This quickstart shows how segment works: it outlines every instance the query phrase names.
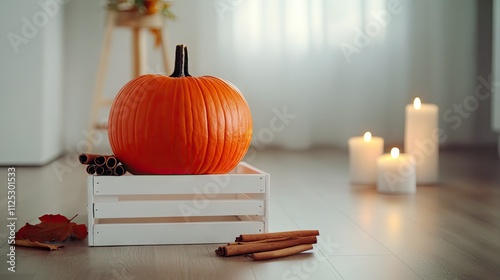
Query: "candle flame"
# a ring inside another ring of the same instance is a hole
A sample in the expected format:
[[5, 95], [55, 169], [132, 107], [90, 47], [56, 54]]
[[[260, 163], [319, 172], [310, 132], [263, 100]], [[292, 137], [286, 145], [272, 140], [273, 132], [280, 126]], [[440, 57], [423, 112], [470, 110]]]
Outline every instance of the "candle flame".
[[421, 108], [421, 102], [420, 98], [416, 97], [414, 100], [413, 104], [415, 109], [418, 110]]
[[370, 142], [372, 137], [372, 134], [370, 132], [366, 132], [364, 135], [364, 141], [366, 142]]
[[399, 155], [400, 152], [398, 148], [395, 147], [391, 149], [391, 156], [396, 159], [397, 157], [398, 159]]

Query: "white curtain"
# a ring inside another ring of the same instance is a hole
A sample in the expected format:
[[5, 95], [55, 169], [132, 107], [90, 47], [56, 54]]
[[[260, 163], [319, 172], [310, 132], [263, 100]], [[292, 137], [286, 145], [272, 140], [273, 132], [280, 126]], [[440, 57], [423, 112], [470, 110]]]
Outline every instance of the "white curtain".
[[[215, 75], [231, 81], [245, 94], [253, 113], [256, 145], [275, 145], [300, 149], [318, 145], [332, 145], [345, 147], [348, 138], [369, 131], [385, 138], [387, 143], [402, 143], [404, 124], [404, 106], [418, 96], [425, 102], [438, 104], [441, 110], [440, 124], [449, 137], [446, 143], [474, 143], [491, 140], [491, 135], [477, 135], [478, 125], [486, 127], [482, 133], [488, 133], [488, 125], [473, 111], [457, 129], [450, 127], [455, 123], [443, 117], [443, 113], [454, 108], [454, 104], [461, 104], [467, 96], [473, 94], [477, 82], [475, 59], [476, 3], [472, 1], [351, 0], [217, 0], [213, 1], [173, 1], [173, 10], [179, 18], [169, 25], [171, 44], [186, 43], [191, 51], [191, 72], [196, 75]], [[281, 123], [272, 119], [281, 114]], [[490, 105], [480, 104], [479, 109]]]

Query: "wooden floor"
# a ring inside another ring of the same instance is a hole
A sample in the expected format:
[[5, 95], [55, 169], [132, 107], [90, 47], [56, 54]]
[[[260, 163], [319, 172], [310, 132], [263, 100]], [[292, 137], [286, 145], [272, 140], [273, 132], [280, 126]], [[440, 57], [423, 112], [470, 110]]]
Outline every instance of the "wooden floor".
[[[441, 152], [441, 184], [436, 186], [419, 186], [416, 195], [378, 195], [374, 186], [352, 186], [348, 178], [348, 155], [344, 150], [320, 149], [303, 152], [290, 152], [267, 149], [261, 152], [249, 163], [271, 173], [270, 230], [275, 231], [302, 229], [320, 229], [319, 242], [311, 252], [272, 261], [254, 262], [243, 257], [220, 258], [214, 254], [217, 244], [199, 245], [143, 246], [119, 247], [86, 247], [86, 240], [66, 242], [64, 249], [52, 252], [20, 247], [16, 249], [16, 273], [9, 272], [7, 263], [6, 168], [1, 168], [0, 217], [0, 279], [176, 279], [423, 279], [500, 279], [500, 162], [494, 149], [464, 150], [445, 150]], [[71, 167], [70, 158], [64, 157], [57, 162], [67, 167], [60, 181], [54, 171], [55, 165], [17, 168], [17, 226], [22, 226], [26, 222], [37, 223], [37, 217], [46, 213], [60, 213], [70, 217], [77, 213], [76, 223], [86, 223], [86, 175], [82, 166]]]

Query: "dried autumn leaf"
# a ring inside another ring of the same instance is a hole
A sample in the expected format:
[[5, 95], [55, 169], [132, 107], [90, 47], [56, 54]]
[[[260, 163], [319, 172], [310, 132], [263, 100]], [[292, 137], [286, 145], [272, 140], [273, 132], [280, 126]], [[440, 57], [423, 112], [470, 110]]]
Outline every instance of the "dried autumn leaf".
[[79, 225], [70, 221], [76, 217], [75, 216], [70, 220], [63, 216], [58, 214], [56, 215], [44, 215], [38, 218], [42, 222], [36, 225], [32, 225], [28, 223], [20, 229], [16, 234], [16, 240], [20, 240], [27, 239], [34, 242], [63, 241], [71, 236], [78, 239], [84, 239], [87, 235], [87, 227], [83, 224]]
[[34, 242], [27, 239], [22, 239], [24, 240], [16, 240], [15, 245], [17, 246], [34, 247], [41, 248], [45, 248], [51, 250], [57, 250], [64, 246], [57, 244], [50, 244], [38, 242]]

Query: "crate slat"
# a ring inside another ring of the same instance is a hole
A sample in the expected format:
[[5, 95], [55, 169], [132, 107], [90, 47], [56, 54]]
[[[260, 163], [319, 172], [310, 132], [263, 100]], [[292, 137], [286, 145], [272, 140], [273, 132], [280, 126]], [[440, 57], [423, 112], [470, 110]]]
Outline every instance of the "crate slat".
[[153, 176], [122, 176], [118, 177], [110, 176], [95, 176], [94, 181], [94, 195], [129, 195], [152, 194], [176, 194], [219, 193], [223, 194], [228, 193], [265, 193], [265, 177], [261, 174], [227, 174], [225, 175], [203, 175], [187, 176], [183, 175]]
[[94, 244], [88, 244], [91, 246], [108, 246], [131, 245], [150, 245], [173, 244], [192, 244], [215, 243], [224, 243], [229, 242], [242, 233], [259, 233], [264, 231], [264, 226], [262, 222], [253, 222], [241, 221], [239, 222], [172, 223], [148, 224], [110, 224], [94, 225], [93, 231], [95, 232], [93, 240]]
[[187, 200], [161, 201], [122, 201], [106, 203], [94, 203], [94, 218], [124, 218], [147, 217], [179, 217], [202, 216], [216, 216], [239, 215], [254, 215], [263, 216], [264, 200], [242, 199], [226, 200], [207, 200], [203, 201]]

